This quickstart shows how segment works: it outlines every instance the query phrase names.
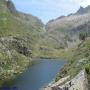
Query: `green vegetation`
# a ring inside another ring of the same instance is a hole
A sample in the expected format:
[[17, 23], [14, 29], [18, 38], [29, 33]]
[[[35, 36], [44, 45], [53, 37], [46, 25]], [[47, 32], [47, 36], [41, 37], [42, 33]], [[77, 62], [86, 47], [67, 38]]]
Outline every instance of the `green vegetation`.
[[[44, 32], [44, 26], [42, 22], [37, 17], [30, 15], [22, 13], [16, 10], [12, 3], [13, 2], [10, 2], [7, 4], [6, 0], [0, 0], [0, 85], [3, 85], [4, 81], [13, 79], [14, 78], [19, 74], [23, 72], [28, 66], [32, 64], [32, 57], [36, 57], [55, 58], [63, 58], [68, 59], [68, 63], [63, 67], [61, 71], [58, 75], [56, 79], [56, 81], [65, 76], [70, 75], [72, 79], [80, 70], [85, 69], [88, 74], [90, 74], [90, 38], [87, 38], [86, 40], [86, 32], [89, 33], [89, 27], [87, 31], [87, 29], [90, 25], [90, 23], [86, 21], [88, 21], [89, 16], [87, 16], [87, 14], [84, 16], [79, 16], [75, 15], [63, 18], [63, 20], [58, 20], [58, 22], [53, 20], [53, 22], [47, 24], [46, 27], [48, 31], [46, 32]], [[78, 45], [78, 47], [71, 48], [67, 48], [73, 43], [76, 43], [77, 39], [78, 41], [79, 39], [84, 41]], [[81, 31], [81, 29], [83, 33], [80, 33]], [[79, 32], [80, 34], [78, 35]], [[77, 31], [78, 29], [78, 33]]]
[[22, 73], [28, 66], [32, 64], [32, 59], [31, 59], [34, 54], [32, 53], [35, 52], [35, 48], [34, 48], [38, 43], [38, 41], [41, 37], [43, 25], [41, 21], [38, 18], [31, 15], [25, 14], [17, 11], [14, 7], [12, 3], [13, 2], [6, 2], [6, 0], [0, 0], [0, 87], [4, 82], [4, 81], [12, 79], [16, 77], [16, 75]]
[[86, 33], [80, 33], [79, 36], [80, 41], [81, 40], [85, 40], [86, 36]]
[[71, 77], [69, 78], [72, 78], [76, 75], [82, 70], [85, 69], [86, 71], [89, 75], [90, 77], [90, 38], [87, 38], [83, 43], [81, 42], [76, 49], [74, 49], [72, 53], [68, 59], [69, 59], [68, 63], [64, 66], [58, 75], [56, 79], [56, 81], [63, 77], [70, 75]]

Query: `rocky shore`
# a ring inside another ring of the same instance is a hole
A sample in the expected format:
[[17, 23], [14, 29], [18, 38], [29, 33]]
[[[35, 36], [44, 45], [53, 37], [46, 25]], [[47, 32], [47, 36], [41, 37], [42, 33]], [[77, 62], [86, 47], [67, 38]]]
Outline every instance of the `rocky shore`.
[[[59, 81], [54, 83], [50, 85], [50, 84], [44, 88], [42, 89], [45, 90], [89, 90], [88, 86], [89, 88], [88, 83], [87, 75], [85, 71], [86, 70], [82, 70], [79, 74], [72, 79], [68, 81], [65, 83], [64, 82], [71, 76], [68, 76], [59, 80]], [[65, 84], [62, 84], [63, 83]]]

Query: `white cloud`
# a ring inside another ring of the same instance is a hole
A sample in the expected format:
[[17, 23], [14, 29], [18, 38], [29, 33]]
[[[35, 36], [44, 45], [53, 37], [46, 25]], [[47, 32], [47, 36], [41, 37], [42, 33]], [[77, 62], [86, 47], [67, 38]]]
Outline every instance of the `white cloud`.
[[89, 5], [90, 5], [90, 0], [69, 0], [72, 1], [74, 3], [79, 4], [81, 6], [85, 7]]
[[82, 0], [80, 4], [81, 6], [85, 7], [89, 5], [90, 5], [90, 0]]

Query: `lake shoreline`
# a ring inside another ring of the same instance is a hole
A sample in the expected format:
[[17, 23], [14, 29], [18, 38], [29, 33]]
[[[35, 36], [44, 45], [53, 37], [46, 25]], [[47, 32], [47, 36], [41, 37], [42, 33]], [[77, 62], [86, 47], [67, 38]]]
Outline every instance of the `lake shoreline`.
[[[44, 59], [38, 58], [33, 58], [32, 60], [32, 64], [29, 66], [28, 66], [26, 70], [20, 74], [17, 74], [15, 77], [15, 78], [9, 80], [5, 80], [2, 85], [1, 87], [11, 87], [16, 84], [13, 82], [17, 82], [15, 80], [18, 78], [22, 77], [23, 75], [29, 71], [29, 69], [32, 69], [32, 67], [37, 67], [35, 66], [39, 65], [43, 63], [44, 64], [45, 62], [49, 62], [45, 64], [47, 65], [44, 65], [41, 67], [45, 66], [45, 68], [48, 68], [46, 67], [48, 64], [52, 65], [53, 62], [53, 67], [54, 65], [54, 63], [58, 62], [55, 67], [59, 67], [58, 68], [57, 72], [58, 71], [55, 75], [55, 77], [53, 77], [53, 79], [48, 82], [47, 83], [47, 84], [40, 86], [42, 87], [48, 85], [48, 83], [49, 83], [55, 80], [55, 78], [58, 73], [60, 69], [59, 65], [60, 61], [61, 63], [64, 62], [65, 64], [64, 60], [60, 59], [61, 58], [57, 59], [51, 59], [47, 58], [49, 59], [42, 58]], [[49, 69], [46, 69], [46, 72], [48, 73], [47, 70]], [[46, 76], [42, 77], [45, 78], [46, 78]], [[39, 74], [39, 73], [38, 71], [37, 74]], [[52, 70], [52, 69], [50, 66], [51, 70]], [[43, 73], [43, 72], [44, 71], [40, 72]], [[53, 74], [52, 72], [51, 76]], [[54, 71], [54, 67], [53, 68]], [[63, 68], [63, 65], [62, 66]], [[41, 68], [40, 67], [40, 69], [41, 69]], [[44, 69], [44, 68], [43, 67], [43, 69]], [[49, 70], [49, 72], [50, 72], [50, 71]], [[55, 70], [55, 72], [56, 72], [56, 71]], [[32, 74], [32, 73], [31, 72], [31, 74]], [[41, 75], [39, 75], [39, 76], [40, 76]], [[23, 79], [23, 81], [24, 81], [24, 80]], [[40, 81], [40, 80], [39, 79], [39, 81]], [[50, 63], [51, 63], [51, 64], [50, 64]]]
[[39, 57], [34, 57], [33, 56], [32, 61], [35, 59], [49, 59], [52, 60], [50, 59], [62, 60], [67, 61], [63, 58], [57, 57], [41, 57], [37, 56]]
[[[40, 90], [40, 87], [41, 89], [44, 85], [45, 86], [53, 80], [54, 80], [56, 76], [60, 69], [61, 68], [62, 68], [65, 63], [62, 59], [62, 61], [60, 60], [51, 59], [53, 60], [48, 59], [50, 60], [46, 59], [38, 59], [33, 61], [36, 61], [33, 65], [24, 72], [21, 76], [17, 78], [15, 82], [17, 83], [13, 85], [15, 85], [19, 87], [20, 89], [21, 90], [26, 90], [24, 89], [29, 90], [31, 89], [32, 90]], [[25, 81], [23, 83], [20, 81]], [[24, 86], [26, 87], [23, 87]]]

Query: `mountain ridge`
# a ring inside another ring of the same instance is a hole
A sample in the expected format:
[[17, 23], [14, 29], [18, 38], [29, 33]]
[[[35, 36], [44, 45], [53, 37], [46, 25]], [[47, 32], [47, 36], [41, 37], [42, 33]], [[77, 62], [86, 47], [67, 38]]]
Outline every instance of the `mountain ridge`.
[[[73, 14], [69, 14], [68, 16], [62, 16], [50, 21], [45, 25], [43, 24], [41, 20], [34, 16], [30, 14], [26, 14], [17, 10], [11, 0], [0, 0], [0, 73], [0, 85], [4, 85], [3, 84], [5, 80], [9, 80], [16, 77], [16, 75], [20, 74], [21, 73], [25, 70], [26, 70], [28, 66], [32, 64], [32, 59], [33, 57], [37, 57], [56, 58], [61, 58], [61, 55], [64, 59], [64, 56], [68, 56], [67, 53], [71, 55], [73, 51], [75, 54], [75, 60], [77, 59], [76, 57], [77, 51], [78, 53], [78, 58], [80, 58], [79, 55], [83, 55], [88, 56], [89, 54], [89, 53], [87, 54], [80, 52], [80, 54], [77, 49], [76, 54], [72, 48], [78, 47], [76, 46], [82, 43], [79, 38], [79, 34], [82, 33], [87, 33], [89, 37], [90, 35], [90, 14], [89, 10], [90, 6], [83, 8], [81, 7], [77, 12]], [[89, 40], [87, 40], [85, 44], [82, 44], [84, 48], [80, 45], [79, 49], [82, 51], [85, 52], [89, 47]], [[69, 71], [70, 73], [72, 72], [69, 66], [69, 69], [66, 67], [68, 67], [66, 64], [65, 70]], [[62, 73], [64, 76], [65, 72], [62, 72], [61, 72], [59, 77], [61, 77]], [[72, 61], [69, 63], [73, 62], [74, 66], [76, 64]], [[72, 51], [70, 53], [68, 50], [68, 49]], [[83, 48], [86, 50], [83, 51]], [[61, 70], [63, 71], [65, 69]], [[46, 32], [45, 30], [46, 28]]]
[[74, 13], [69, 14], [65, 16], [63, 15], [64, 16], [60, 16], [55, 19], [50, 20], [46, 23], [48, 24], [50, 22], [51, 22], [55, 20], [62, 19], [62, 18], [74, 15], [75, 15], [79, 14], [77, 15], [81, 14], [90, 13], [90, 5], [88, 5], [88, 6], [84, 8], [85, 7], [80, 6], [80, 8]]
[[[62, 38], [65, 39], [66, 35], [68, 39], [69, 38], [73, 41], [77, 40], [78, 38], [79, 40], [79, 33], [83, 32], [84, 33], [89, 33], [90, 35], [89, 23], [90, 19], [89, 21], [90, 15], [90, 8], [89, 10], [90, 6], [85, 7], [87, 8], [83, 8], [81, 7], [76, 13], [66, 16], [62, 16], [53, 20], [52, 20], [46, 24], [46, 30], [48, 34], [52, 33], [52, 36], [55, 38], [59, 37], [58, 38], [59, 41], [61, 37]], [[82, 26], [85, 28], [80, 28]], [[72, 39], [73, 38], [75, 39]], [[67, 40], [66, 41], [67, 43]]]

